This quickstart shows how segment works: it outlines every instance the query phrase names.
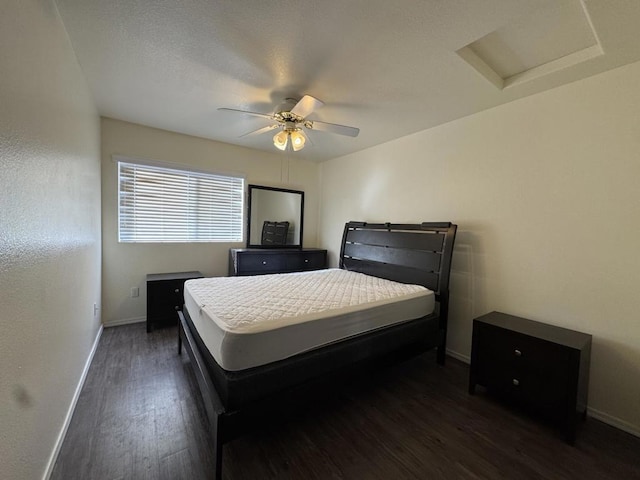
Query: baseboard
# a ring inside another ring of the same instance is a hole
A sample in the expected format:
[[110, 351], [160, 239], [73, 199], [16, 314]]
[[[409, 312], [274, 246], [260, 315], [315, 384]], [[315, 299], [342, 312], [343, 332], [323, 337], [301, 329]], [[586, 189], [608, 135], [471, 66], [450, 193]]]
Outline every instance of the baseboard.
[[451, 357], [458, 360], [464, 362], [462, 363], [470, 364], [470, 356], [464, 355], [446, 348], [446, 354]]
[[[618, 429], [638, 437], [640, 437], [640, 428], [630, 423], [593, 408], [587, 406], [587, 412], [589, 416]], [[452, 357], [465, 363], [470, 364], [470, 357], [448, 349], [446, 351], [447, 355]]]
[[142, 317], [134, 317], [126, 319], [115, 320], [103, 323], [105, 328], [131, 324], [137, 323], [146, 322], [146, 317], [144, 316]]
[[640, 430], [638, 427], [616, 417], [610, 415], [606, 413], [590, 407], [587, 407], [587, 414], [593, 418], [603, 422], [611, 426], [635, 436], [640, 438]]
[[43, 480], [47, 480], [50, 478], [63, 442], [65, 438], [71, 420], [81, 392], [94, 356], [98, 346], [103, 331], [103, 327], [101, 324], [88, 357], [79, 381], [75, 391], [61, 430], [59, 434], [54, 448], [48, 462], [43, 478]]

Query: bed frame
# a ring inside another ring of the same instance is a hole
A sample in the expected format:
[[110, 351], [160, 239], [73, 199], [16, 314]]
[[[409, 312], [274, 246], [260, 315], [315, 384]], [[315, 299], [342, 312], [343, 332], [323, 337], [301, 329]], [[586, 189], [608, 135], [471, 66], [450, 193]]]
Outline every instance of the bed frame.
[[339, 261], [340, 268], [359, 272], [400, 282], [422, 285], [435, 292], [436, 311], [424, 317], [362, 334], [274, 363], [236, 372], [229, 372], [218, 366], [196, 331], [186, 309], [179, 313], [178, 354], [185, 347], [192, 364], [210, 424], [210, 431], [214, 450], [215, 480], [221, 480], [223, 445], [250, 429], [252, 424], [269, 413], [285, 411], [319, 389], [333, 388], [350, 377], [437, 347], [437, 363], [444, 365], [445, 356], [449, 295], [448, 287], [453, 247], [457, 226], [451, 223], [395, 224], [370, 224], [363, 222], [350, 222], [345, 225]]

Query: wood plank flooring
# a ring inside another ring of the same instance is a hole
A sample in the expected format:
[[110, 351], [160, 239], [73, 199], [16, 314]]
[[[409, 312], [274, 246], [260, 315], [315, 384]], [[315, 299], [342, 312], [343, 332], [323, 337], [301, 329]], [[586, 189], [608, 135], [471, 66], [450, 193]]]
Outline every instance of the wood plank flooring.
[[[449, 357], [444, 368], [436, 365], [434, 354], [429, 353], [370, 377], [361, 379], [342, 391], [319, 399], [299, 413], [284, 420], [276, 419], [224, 446], [223, 475], [225, 480], [264, 479], [583, 479], [640, 479], [640, 439], [589, 418], [582, 425], [574, 448], [563, 442], [562, 433], [481, 393], [474, 396], [467, 395], [468, 366]], [[176, 328], [146, 333], [144, 323], [105, 329], [52, 475], [52, 480], [87, 479], [206, 479], [212, 476], [210, 441], [205, 413], [187, 356], [176, 355]]]

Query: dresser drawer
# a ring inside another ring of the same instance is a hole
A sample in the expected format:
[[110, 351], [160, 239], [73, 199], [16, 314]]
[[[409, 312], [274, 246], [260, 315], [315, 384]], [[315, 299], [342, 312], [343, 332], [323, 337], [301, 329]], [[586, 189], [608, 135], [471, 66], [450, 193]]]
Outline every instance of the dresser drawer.
[[312, 252], [305, 252], [287, 255], [287, 270], [292, 271], [301, 271], [322, 269], [326, 267], [326, 251], [314, 251]]
[[244, 253], [237, 256], [237, 267], [240, 272], [263, 273], [276, 273], [287, 269], [286, 259], [282, 255], [272, 254], [244, 254]]
[[229, 275], [234, 276], [267, 274], [270, 273], [286, 273], [321, 269], [326, 268], [326, 259], [327, 251], [318, 249], [231, 249], [229, 257]]

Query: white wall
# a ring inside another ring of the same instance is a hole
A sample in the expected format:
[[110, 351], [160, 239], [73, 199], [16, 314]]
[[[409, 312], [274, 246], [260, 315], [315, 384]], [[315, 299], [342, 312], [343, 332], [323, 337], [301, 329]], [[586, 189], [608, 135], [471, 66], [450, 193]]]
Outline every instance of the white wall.
[[469, 358], [472, 319], [494, 309], [594, 334], [589, 404], [592, 414], [640, 435], [640, 297], [637, 293], [640, 276], [640, 92], [640, 63], [636, 63], [354, 154], [321, 164], [322, 189], [320, 222], [321, 246], [332, 250], [331, 260], [335, 263], [344, 222], [350, 220], [406, 222], [452, 221], [460, 225], [452, 269], [449, 349], [460, 356]]
[[[103, 321], [106, 326], [144, 320], [146, 316], [146, 273], [154, 273], [199, 270], [206, 276], [227, 276], [229, 248], [243, 248], [244, 243], [126, 244], [117, 241], [117, 163], [112, 160], [113, 154], [184, 165], [219, 173], [240, 174], [245, 176], [246, 183], [288, 188], [305, 191], [304, 247], [314, 247], [317, 243], [318, 191], [318, 164], [277, 153], [268, 153], [115, 120], [102, 118], [102, 174], [103, 290]], [[131, 287], [139, 287], [140, 297], [130, 298]]]
[[52, 458], [76, 391], [100, 328], [99, 315], [94, 317], [93, 304], [100, 302], [100, 199], [99, 118], [54, 3], [46, 0], [5, 0], [0, 11], [0, 193], [0, 427], [0, 476], [4, 479], [42, 479]]

